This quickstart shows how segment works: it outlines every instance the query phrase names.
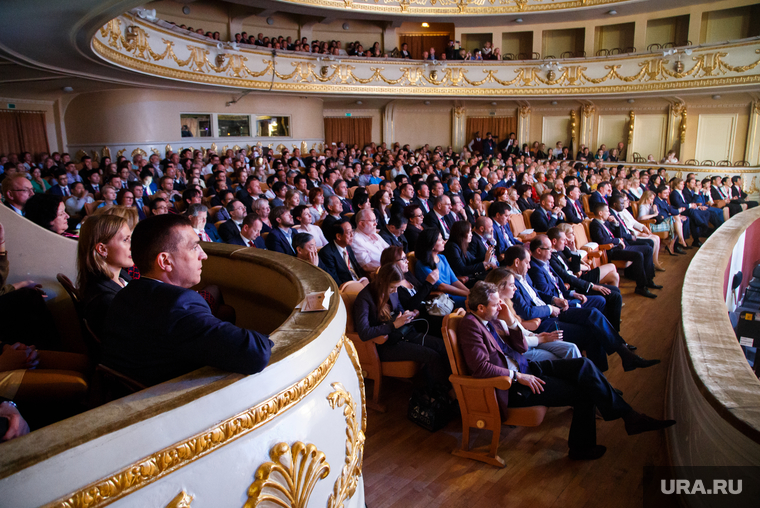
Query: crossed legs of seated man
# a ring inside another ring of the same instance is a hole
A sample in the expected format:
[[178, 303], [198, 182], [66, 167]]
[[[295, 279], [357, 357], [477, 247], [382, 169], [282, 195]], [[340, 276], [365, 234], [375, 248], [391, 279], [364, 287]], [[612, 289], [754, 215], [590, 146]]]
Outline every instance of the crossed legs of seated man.
[[510, 390], [496, 390], [502, 416], [509, 407], [526, 407], [542, 405], [552, 407], [573, 406], [573, 416], [568, 441], [571, 459], [596, 459], [602, 456], [607, 448], [596, 444], [595, 407], [606, 421], [623, 418], [628, 435], [665, 428], [676, 422], [656, 420], [634, 411], [614, 389], [589, 358], [529, 362], [523, 355], [527, 348], [521, 328], [508, 323], [505, 330], [496, 318], [503, 313], [504, 304], [495, 285], [478, 281], [468, 297], [468, 315], [459, 323], [458, 334], [462, 354], [472, 375], [481, 378], [507, 376], [513, 380]]
[[[649, 288], [660, 289], [662, 287], [654, 283], [655, 270], [653, 262], [653, 251], [651, 246], [648, 244], [633, 245], [625, 244], [614, 248], [607, 251], [608, 259], [613, 260], [631, 261], [631, 265], [626, 268], [624, 273], [627, 278], [635, 280], [636, 284], [636, 293], [655, 299], [657, 295], [650, 292]], [[641, 242], [647, 242], [644, 240], [637, 240]]]

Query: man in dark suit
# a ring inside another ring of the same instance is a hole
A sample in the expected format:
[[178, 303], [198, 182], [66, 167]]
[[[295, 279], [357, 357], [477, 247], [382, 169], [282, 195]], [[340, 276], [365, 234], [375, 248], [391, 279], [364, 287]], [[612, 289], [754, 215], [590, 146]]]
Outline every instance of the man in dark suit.
[[[608, 206], [604, 204], [597, 204], [592, 210], [597, 218], [588, 225], [592, 241], [599, 243], [601, 245], [610, 244], [614, 247], [607, 251], [608, 260], [619, 260], [630, 261], [631, 265], [625, 269], [626, 276], [636, 281], [636, 293], [649, 298], [658, 297], [648, 289], [659, 289], [663, 287], [654, 283], [653, 279], [655, 274], [652, 246], [645, 240], [636, 240], [627, 231], [623, 224], [622, 228], [619, 223], [615, 224], [607, 224], [610, 214]], [[617, 229], [619, 237], [615, 236], [613, 229]]]
[[346, 282], [359, 280], [366, 275], [355, 256], [352, 247], [354, 232], [348, 219], [343, 219], [333, 225], [333, 229], [331, 233], [333, 240], [331, 241], [319, 251], [319, 256], [325, 266], [325, 270], [330, 274], [339, 286]]
[[481, 195], [478, 193], [473, 193], [470, 198], [466, 207], [465, 206], [465, 211], [468, 221], [474, 226], [478, 218], [486, 215], [481, 211], [482, 203]]
[[674, 188], [669, 194], [670, 204], [682, 215], [684, 215], [690, 219], [691, 234], [693, 238], [692, 247], [699, 247], [703, 244], [699, 240], [699, 236], [705, 236], [700, 233], [700, 228], [706, 229], [708, 227], [710, 218], [709, 213], [705, 210], [700, 210], [697, 204], [693, 204], [689, 202], [684, 194], [684, 182], [680, 179], [676, 179], [674, 183]]
[[[669, 201], [670, 189], [667, 185], [663, 184], [656, 189], [657, 195], [654, 200], [653, 204], [657, 206], [658, 217], [657, 218], [657, 224], [672, 216], [676, 220], [682, 221], [682, 227], [684, 239], [688, 239], [690, 234], [691, 222], [689, 218], [680, 214], [679, 210], [672, 206]], [[682, 250], [678, 242], [676, 244], [676, 252]], [[682, 249], [690, 249], [694, 247], [684, 245]]]
[[598, 184], [597, 190], [590, 195], [589, 200], [589, 207], [592, 211], [597, 204], [603, 204], [608, 205], [608, 197], [611, 191], [611, 184], [607, 181], [603, 181]]
[[540, 207], [535, 209], [530, 218], [532, 228], [537, 232], [545, 232], [559, 224], [565, 221], [564, 213], [559, 206], [555, 207], [554, 198], [551, 193], [548, 192], [541, 196], [540, 203]]
[[101, 176], [98, 171], [91, 171], [86, 176], [85, 187], [87, 191], [92, 195], [94, 199], [98, 199], [100, 192], [100, 188]]
[[723, 224], [724, 220], [724, 216], [723, 209], [711, 206], [707, 202], [704, 195], [701, 194], [696, 177], [692, 176], [687, 178], [683, 195], [686, 201], [690, 206], [694, 206], [700, 210], [707, 213], [709, 222], [716, 228]]
[[408, 253], [408, 241], [404, 235], [408, 222], [408, 220], [402, 215], [392, 215], [385, 227], [380, 230], [380, 235], [382, 239], [391, 246], [397, 246], [403, 249], [404, 253]]
[[403, 215], [404, 211], [407, 206], [411, 205], [414, 198], [414, 186], [408, 183], [403, 183], [396, 189], [400, 192], [398, 198], [393, 201], [391, 208], [391, 215]]
[[747, 200], [748, 194], [742, 190], [742, 180], [740, 176], [736, 175], [731, 178], [732, 185], [731, 192], [732, 198], [736, 198], [735, 201], [741, 204], [746, 204], [749, 208], [753, 208], [758, 206], [758, 202], [756, 201]]
[[257, 247], [255, 248], [266, 250], [265, 240], [261, 235], [261, 231], [263, 223], [256, 213], [252, 213], [246, 215], [239, 227], [238, 234], [229, 237], [229, 241], [225, 243], [247, 247]]
[[429, 188], [427, 184], [423, 180], [419, 180], [415, 186], [416, 197], [411, 202], [420, 206], [425, 214], [429, 213], [431, 211], [431, 207], [428, 201], [429, 197]]
[[260, 183], [257, 177], [253, 176], [249, 176], [246, 181], [245, 187], [238, 190], [236, 196], [238, 200], [242, 201], [245, 206], [248, 213], [252, 212], [253, 202], [261, 197], [262, 193]]
[[452, 223], [450, 222], [449, 213], [451, 209], [451, 202], [449, 197], [445, 195], [441, 195], [433, 198], [429, 201], [433, 209], [424, 217], [423, 224], [428, 227], [437, 228], [441, 233], [445, 241], [447, 241], [450, 235]]
[[604, 296], [592, 295], [585, 296], [585, 291], [579, 291], [572, 287], [567, 289], [562, 279], [552, 266], [551, 262], [553, 250], [552, 242], [547, 235], [538, 235], [530, 242], [531, 256], [531, 264], [528, 273], [535, 289], [539, 292], [567, 300], [571, 307], [579, 307], [585, 309], [597, 309], [602, 313], [618, 332], [620, 331], [620, 318], [622, 303], [622, 299], [619, 292], [615, 293], [617, 297], [612, 297], [615, 301], [613, 305], [608, 305]]
[[569, 185], [566, 190], [567, 194], [566, 205], [563, 209], [567, 222], [573, 224], [582, 223], [586, 216], [582, 204], [580, 200], [581, 196], [580, 188], [574, 185]]
[[507, 204], [503, 202], [493, 202], [489, 208], [488, 213], [493, 222], [493, 236], [496, 242], [495, 254], [499, 262], [503, 260], [507, 249], [514, 245], [522, 245], [521, 241], [515, 238], [508, 223], [510, 213]]
[[226, 208], [231, 218], [220, 225], [219, 224], [218, 231], [223, 243], [243, 245], [242, 240], [239, 238], [242, 227], [243, 221], [246, 216], [246, 209], [244, 204], [239, 200], [236, 199], [231, 201], [228, 204]]
[[595, 295], [603, 297], [605, 302], [604, 316], [620, 331], [620, 320], [622, 304], [622, 298], [619, 288], [613, 285], [597, 284], [576, 277], [559, 253], [565, 250], [567, 239], [566, 234], [558, 228], [553, 228], [546, 232], [552, 246], [552, 251], [549, 263], [553, 272], [564, 283], [569, 285], [571, 290], [587, 295]]
[[563, 331], [563, 339], [576, 344], [601, 371], [606, 371], [608, 367], [607, 356], [616, 353], [620, 356], [625, 371], [657, 365], [660, 360], [647, 360], [632, 353], [621, 336], [598, 309], [570, 308], [567, 300], [538, 291], [534, 286], [528, 274], [531, 257], [530, 252], [522, 246], [515, 246], [508, 250], [505, 259], [505, 267], [514, 274], [516, 288], [512, 301], [516, 313], [524, 320], [540, 318], [541, 323], [535, 333], [559, 329]]
[[294, 223], [291, 212], [284, 206], [279, 206], [272, 209], [270, 213], [269, 220], [272, 225], [272, 229], [267, 236], [265, 243], [268, 250], [295, 256], [296, 252], [292, 245], [292, 240], [293, 236], [297, 231], [293, 229]]
[[343, 211], [342, 204], [338, 196], [333, 195], [326, 199], [325, 203], [325, 207], [328, 213], [328, 215], [324, 218], [320, 227], [328, 241], [332, 240], [331, 236], [333, 229], [333, 225], [337, 222], [343, 219], [342, 213]]
[[68, 185], [68, 174], [63, 170], [57, 170], [56, 173], [57, 183], [50, 188], [48, 192], [53, 195], [66, 197], [71, 196], [71, 192]]
[[133, 258], [143, 277], [132, 282], [115, 296], [107, 315], [105, 333], [103, 339], [103, 363], [108, 366], [146, 385], [154, 385], [190, 372], [204, 365], [246, 375], [261, 372], [268, 363], [273, 343], [267, 336], [220, 320], [213, 315], [205, 300], [190, 288], [201, 282], [202, 261], [207, 258], [188, 219], [184, 216], [167, 214], [149, 218], [137, 225], [132, 236]]
[[471, 291], [468, 300], [468, 314], [462, 319], [457, 330], [461, 351], [470, 372], [477, 378], [508, 377], [511, 381], [507, 390], [496, 389], [497, 399], [503, 419], [508, 408], [538, 406], [560, 407], [573, 406], [573, 419], [568, 440], [570, 459], [591, 460], [600, 458], [607, 449], [596, 443], [595, 406], [606, 421], [623, 418], [628, 435], [666, 428], [676, 423], [672, 420], [656, 420], [633, 410], [588, 358], [529, 362], [522, 356], [528, 347], [517, 323], [507, 323], [508, 328], [504, 330], [498, 318], [504, 309], [497, 288], [492, 284], [478, 281]]
[[490, 263], [494, 261], [496, 249], [496, 243], [493, 237], [493, 222], [489, 217], [481, 216], [475, 221], [475, 225], [472, 229], [472, 239], [468, 247], [468, 252], [473, 258], [474, 263]]

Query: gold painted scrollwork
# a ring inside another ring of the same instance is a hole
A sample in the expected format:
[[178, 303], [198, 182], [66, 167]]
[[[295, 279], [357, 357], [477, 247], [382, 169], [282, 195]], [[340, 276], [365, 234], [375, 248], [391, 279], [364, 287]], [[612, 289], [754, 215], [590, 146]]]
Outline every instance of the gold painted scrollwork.
[[106, 146], [104, 146], [101, 151], [102, 157], [106, 157], [111, 158], [111, 154], [110, 150], [111, 149]]
[[143, 157], [147, 157], [147, 152], [141, 148], [138, 147], [131, 152], [131, 157], [135, 158], [134, 157], [139, 154], [143, 156]]
[[465, 108], [462, 106], [455, 106], [454, 109], [454, 113], [456, 118], [462, 118], [465, 114]]
[[530, 116], [532, 110], [530, 106], [520, 106], [519, 110], [519, 114], [521, 118], [526, 118]]
[[364, 431], [360, 427], [356, 417], [356, 405], [351, 395], [339, 381], [331, 384], [334, 390], [327, 396], [330, 406], [334, 409], [342, 407], [347, 426], [346, 431], [346, 451], [345, 464], [341, 471], [339, 476], [335, 483], [327, 504], [328, 508], [343, 508], [344, 502], [352, 497], [358, 487], [358, 479], [362, 474], [362, 466], [365, 437]]
[[681, 112], [681, 118], [679, 126], [679, 141], [682, 146], [686, 141], [687, 117], [687, 111], [685, 105], [684, 105]]
[[577, 136], [576, 138], [577, 130], [577, 115], [575, 110], [570, 110], [571, 132], [571, 144], [575, 147]]
[[259, 467], [255, 474], [255, 480], [250, 487], [248, 493], [248, 499], [243, 508], [256, 508], [262, 503], [268, 502], [283, 508], [306, 508], [313, 490], [318, 481], [327, 477], [330, 471], [330, 467], [323, 452], [319, 451], [314, 444], [305, 444], [299, 441], [294, 444], [292, 448], [283, 442], [276, 444], [270, 451], [271, 462], [266, 462]]
[[627, 141], [628, 148], [632, 145], [633, 141], [635, 121], [635, 113], [631, 110], [629, 113], [628, 136]]
[[194, 498], [194, 496], [188, 494], [183, 490], [174, 497], [166, 506], [166, 508], [191, 508], [191, 504]]

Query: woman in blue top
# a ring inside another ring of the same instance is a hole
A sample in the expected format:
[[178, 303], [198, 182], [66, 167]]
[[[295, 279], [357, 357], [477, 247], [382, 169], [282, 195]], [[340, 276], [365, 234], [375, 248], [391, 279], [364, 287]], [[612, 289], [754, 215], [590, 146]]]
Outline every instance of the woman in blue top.
[[440, 291], [449, 294], [452, 298], [456, 307], [463, 307], [466, 299], [469, 294], [469, 290], [455, 275], [443, 253], [445, 246], [445, 242], [437, 228], [425, 228], [418, 236], [415, 252], [416, 259], [415, 274], [419, 280], [425, 280], [430, 272], [437, 268], [439, 272], [439, 280], [434, 286], [434, 290]]

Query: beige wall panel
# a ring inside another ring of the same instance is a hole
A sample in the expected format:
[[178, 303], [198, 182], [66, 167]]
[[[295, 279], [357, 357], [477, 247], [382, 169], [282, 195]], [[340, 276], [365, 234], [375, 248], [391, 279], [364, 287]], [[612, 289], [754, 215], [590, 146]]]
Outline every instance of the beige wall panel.
[[[365, 51], [371, 48], [375, 42], [379, 42], [382, 51], [384, 49], [382, 33], [381, 27], [371, 22], [364, 22], [356, 20], [339, 20], [328, 24], [316, 24], [313, 28], [313, 39], [324, 41], [337, 40], [342, 42], [343, 49], [346, 49], [348, 42], [359, 41], [362, 45]], [[342, 26], [344, 22], [349, 22], [349, 30], [343, 30]], [[389, 51], [394, 47], [385, 48]]]
[[396, 138], [402, 145], [408, 143], [413, 150], [426, 144], [446, 146], [452, 144], [452, 116], [451, 109], [424, 107], [405, 109], [397, 108], [394, 117], [394, 123]]
[[220, 3], [204, 2], [186, 3], [190, 9], [190, 14], [186, 15], [182, 12], [185, 3], [169, 0], [153, 1], [147, 8], [156, 9], [157, 17], [175, 23], [179, 25], [183, 24], [194, 29], [202, 28], [205, 31], [219, 31], [221, 40], [229, 40], [229, 30], [227, 9]]
[[718, 161], [732, 158], [737, 125], [737, 114], [700, 114], [698, 120], [696, 153], [695, 158], [700, 161], [709, 160]]
[[569, 146], [571, 138], [570, 130], [571, 126], [569, 116], [543, 116], [541, 139], [549, 149], [554, 149], [558, 141], [562, 141], [563, 146]]
[[589, 147], [593, 154], [602, 144], [606, 144], [608, 149], [617, 148], [617, 143], [621, 141], [627, 144], [627, 129], [628, 115], [622, 114], [614, 115], [600, 115], [598, 118], [598, 127], [596, 140], [596, 144]]
[[634, 150], [646, 158], [650, 154], [654, 155], [656, 160], [660, 160], [665, 154], [666, 133], [667, 125], [667, 114], [654, 114], [652, 115], [636, 115], [634, 127]]
[[324, 133], [321, 99], [258, 93], [254, 92], [242, 98], [238, 103], [225, 106], [236, 94], [230, 93], [199, 93], [156, 90], [119, 90], [78, 95], [69, 105], [64, 116], [69, 144], [96, 144], [170, 141], [180, 139], [180, 113], [250, 114], [269, 115], [291, 115], [291, 133], [293, 138], [321, 138]]
[[[279, 14], [272, 14], [269, 16], [251, 16], [246, 18], [242, 21], [242, 29], [247, 32], [249, 36], [253, 35], [254, 37], [261, 33], [266, 37], [270, 38], [277, 36], [289, 37], [295, 38], [300, 37], [299, 26], [297, 22], [290, 17]], [[270, 16], [274, 21], [274, 25], [268, 25], [266, 21]]]

